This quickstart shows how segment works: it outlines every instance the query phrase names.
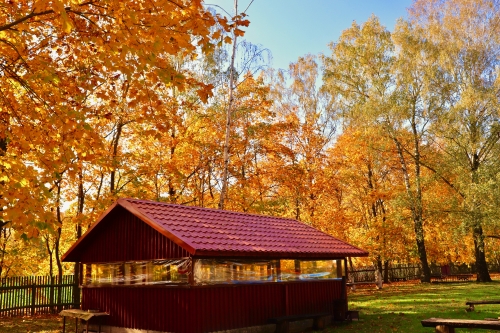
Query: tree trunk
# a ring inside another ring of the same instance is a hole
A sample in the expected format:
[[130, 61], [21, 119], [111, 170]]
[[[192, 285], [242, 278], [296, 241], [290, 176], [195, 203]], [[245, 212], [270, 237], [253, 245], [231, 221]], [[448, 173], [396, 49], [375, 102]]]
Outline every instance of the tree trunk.
[[4, 156], [7, 150], [7, 138], [0, 138], [0, 156]]
[[378, 256], [375, 265], [375, 280], [377, 289], [382, 289], [383, 285], [382, 270], [382, 262], [380, 256]]
[[[7, 151], [7, 146], [8, 142], [6, 137], [2, 138], [0, 138], [0, 156], [4, 156]], [[7, 224], [4, 220], [0, 218], [0, 234], [3, 234], [4, 228]], [[0, 200], [3, 196], [2, 194], [3, 190], [2, 192], [3, 185], [6, 183], [4, 181], [0, 181]], [[3, 264], [3, 260], [2, 262], [2, 266], [0, 266], [0, 276], [1, 276]], [[0, 214], [3, 210], [3, 207], [0, 206]], [[3, 174], [3, 170], [4, 172], [3, 166], [1, 170]]]
[[47, 251], [49, 255], [49, 274], [52, 278], [53, 274], [53, 251], [50, 246], [49, 236], [48, 235], [45, 239], [45, 240]]
[[[492, 280], [489, 274], [485, 254], [485, 249], [484, 236], [482, 226], [482, 217], [480, 203], [473, 198], [472, 199], [472, 214], [473, 222], [472, 220], [475, 257], [476, 261], [477, 279], [478, 282], [491, 282]], [[471, 169], [471, 180], [474, 185], [479, 184], [479, 179], [478, 170], [480, 166], [480, 162], [478, 154], [473, 154]]]
[[384, 283], [389, 283], [389, 260], [385, 260], [384, 263]]
[[[54, 283], [53, 262], [53, 249], [51, 249], [50, 242], [50, 237], [48, 234], [45, 239], [46, 248], [48, 253], [49, 253], [49, 268], [50, 284], [53, 285]], [[49, 295], [50, 305], [50, 311], [53, 315], [55, 313], [54, 302], [54, 287], [52, 287], [51, 286]]]
[[122, 121], [120, 120], [119, 120], [113, 140], [112, 155], [112, 170], [110, 174], [110, 193], [115, 194], [115, 180], [116, 174], [117, 160], [116, 160], [118, 153], [119, 141], [122, 133], [122, 129], [124, 125]]
[[7, 254], [6, 250], [8, 241], [11, 235], [11, 233], [10, 229], [0, 227], [1, 248], [0, 249], [1, 253], [0, 254], [0, 278], [1, 278], [5, 276], [6, 278], [7, 274], [4, 274], [5, 256]]
[[414, 225], [416, 237], [417, 248], [419, 256], [420, 261], [422, 265], [422, 271], [421, 282], [430, 282], [430, 275], [431, 277], [430, 268], [428, 263], [425, 245], [422, 218], [422, 216], [417, 214], [414, 218]]
[[[233, 32], [233, 43], [231, 59], [230, 68], [229, 96], [229, 98], [226, 116], [226, 127], [224, 149], [224, 166], [223, 173], [222, 186], [218, 208], [220, 209], [224, 209], [227, 192], [229, 156], [229, 144], [231, 124], [232, 110], [233, 99], [234, 83], [234, 64], [236, 52], [237, 44], [237, 35]], [[235, 16], [238, 15], [238, 0], [234, 0], [234, 4]]]
[[415, 157], [416, 173], [415, 177], [417, 190], [413, 192], [410, 181], [409, 174], [404, 157], [402, 145], [397, 138], [393, 137], [393, 140], [396, 146], [400, 162], [407, 194], [410, 202], [413, 221], [418, 254], [422, 267], [422, 271], [421, 282], [430, 282], [430, 268], [428, 263], [425, 245], [423, 223], [422, 195], [421, 191], [420, 176], [420, 163], [418, 149], [419, 148], [415, 147], [416, 155]]
[[476, 268], [477, 272], [477, 282], [491, 282], [492, 280], [489, 274], [485, 256], [485, 248], [484, 237], [482, 227], [479, 225], [474, 228], [473, 233], [474, 242], [475, 250]]
[[[73, 306], [76, 307], [80, 304], [80, 288], [82, 269], [82, 264], [79, 262], [75, 262], [74, 267], [74, 274], [73, 297]], [[77, 216], [79, 216], [83, 213], [85, 201], [85, 192], [83, 186], [83, 171], [80, 169], [78, 176], [79, 177], [78, 190], [78, 209]], [[78, 222], [76, 233], [76, 241], [82, 236], [82, 228], [80, 222]]]
[[[63, 311], [62, 310], [62, 286], [63, 270], [60, 258], [60, 243], [61, 229], [60, 226], [57, 230], [57, 235], [55, 241], [55, 246], [54, 255], [56, 259], [56, 262], [58, 270], [58, 286], [57, 291], [58, 289], [57, 302], [57, 312]], [[58, 216], [59, 214], [59, 206], [58, 208]]]
[[61, 283], [62, 285], [63, 269], [62, 264], [60, 258], [60, 241], [62, 229], [62, 219], [60, 207], [61, 182], [59, 179], [56, 183], [57, 190], [56, 205], [57, 203], [56, 212], [56, 217], [59, 224], [55, 240], [54, 256], [56, 260], [56, 264], [58, 269], [58, 286], [57, 291], [58, 289], [57, 302], [57, 312], [62, 311], [62, 288]]

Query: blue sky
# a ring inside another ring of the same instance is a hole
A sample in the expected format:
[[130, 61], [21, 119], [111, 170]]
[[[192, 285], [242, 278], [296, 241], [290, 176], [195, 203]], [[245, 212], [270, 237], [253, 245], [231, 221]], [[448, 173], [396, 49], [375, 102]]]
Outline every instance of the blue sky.
[[[287, 68], [289, 63], [296, 61], [298, 57], [309, 53], [314, 54], [324, 53], [329, 54], [328, 44], [338, 39], [342, 31], [350, 27], [353, 21], [363, 23], [374, 13], [389, 30], [393, 30], [396, 20], [400, 17], [407, 18], [407, 8], [412, 4], [411, 0], [261, 0], [254, 0], [247, 12], [251, 24], [246, 30], [245, 39], [254, 44], [259, 44], [271, 50], [273, 58], [271, 66], [275, 68]], [[205, 4], [217, 4], [233, 14], [233, 0], [205, 0]], [[239, 9], [244, 10], [250, 4], [251, 0], [239, 0]]]

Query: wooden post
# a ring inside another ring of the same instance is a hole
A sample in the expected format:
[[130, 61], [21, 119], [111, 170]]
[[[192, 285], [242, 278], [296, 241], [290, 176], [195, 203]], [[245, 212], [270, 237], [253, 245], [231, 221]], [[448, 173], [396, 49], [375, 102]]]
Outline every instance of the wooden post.
[[90, 264], [86, 264], [85, 267], [85, 276], [84, 280], [83, 285], [90, 285], [92, 281], [92, 265]]
[[194, 275], [196, 259], [192, 258], [191, 261], [191, 266], [189, 274], [190, 272], [190, 274], [188, 278], [189, 280], [189, 284], [192, 286], [196, 285], [195, 284], [195, 279]]
[[76, 263], [74, 267], [78, 267], [78, 274], [74, 276], [73, 285], [73, 291], [72, 289], [73, 295], [73, 304], [72, 308], [80, 308], [81, 306], [81, 289], [80, 289], [84, 282], [83, 279], [84, 275], [83, 268], [83, 264], [81, 263]]
[[435, 331], [437, 333], [455, 333], [455, 329], [453, 327], [449, 327], [444, 325], [437, 325]]
[[130, 263], [130, 273], [131, 277], [130, 284], [132, 285], [136, 284], [136, 277], [137, 271], [136, 264], [132, 263], [131, 265]]
[[342, 269], [342, 259], [338, 259], [337, 261], [336, 259], [337, 273], [337, 278], [342, 278], [343, 274]]
[[80, 262], [76, 262], [74, 266], [73, 286], [72, 287], [72, 304], [71, 308], [79, 308], [80, 306], [80, 284], [81, 286], [83, 282], [82, 280], [83, 274], [82, 269], [83, 271], [83, 266]]
[[300, 277], [301, 271], [300, 260], [294, 260], [294, 268], [295, 278], [298, 279], [299, 279], [299, 275]]
[[350, 280], [348, 278], [348, 269], [347, 262], [347, 258], [345, 258], [344, 261], [344, 269], [346, 281]]
[[33, 316], [35, 315], [35, 311], [36, 293], [36, 286], [34, 283], [31, 287], [32, 296], [31, 299], [31, 316]]
[[147, 281], [147, 273], [148, 275], [147, 269], [147, 265], [146, 263], [142, 263], [142, 267], [141, 269], [143, 277], [142, 282], [144, 285]]
[[122, 264], [119, 264], [116, 270], [116, 274], [115, 277], [117, 281], [118, 279], [118, 285], [124, 285], [125, 283], [125, 266], [122, 262]]

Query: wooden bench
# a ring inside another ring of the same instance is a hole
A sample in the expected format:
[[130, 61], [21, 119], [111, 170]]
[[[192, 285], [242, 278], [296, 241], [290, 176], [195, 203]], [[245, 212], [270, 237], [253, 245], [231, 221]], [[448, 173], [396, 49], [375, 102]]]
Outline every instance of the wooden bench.
[[467, 300], [466, 305], [470, 306], [465, 310], [470, 311], [474, 311], [474, 307], [475, 305], [484, 304], [500, 304], [500, 300], [475, 300], [473, 301], [468, 301]]
[[500, 330], [500, 320], [478, 320], [456, 319], [430, 318], [431, 319], [422, 320], [421, 322], [422, 326], [427, 327], [435, 327], [435, 333], [455, 333], [455, 328], [470, 328], [483, 329]]
[[269, 318], [269, 322], [276, 324], [276, 333], [289, 333], [289, 322], [304, 320], [309, 319], [313, 319], [313, 330], [321, 330], [325, 328], [325, 322], [324, 318], [331, 315], [331, 313], [326, 312], [324, 313], [305, 314], [299, 315], [292, 315], [273, 318]]

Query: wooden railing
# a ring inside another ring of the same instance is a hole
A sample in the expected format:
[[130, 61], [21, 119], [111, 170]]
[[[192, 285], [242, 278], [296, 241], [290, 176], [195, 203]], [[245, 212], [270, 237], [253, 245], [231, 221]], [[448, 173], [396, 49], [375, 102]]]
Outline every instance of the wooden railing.
[[73, 291], [75, 287], [75, 280], [73, 275], [66, 275], [59, 281], [58, 277], [42, 276], [2, 278], [0, 288], [0, 316], [31, 315], [40, 314], [55, 313], [62, 310], [79, 306], [79, 301], [75, 303], [73, 297]]

